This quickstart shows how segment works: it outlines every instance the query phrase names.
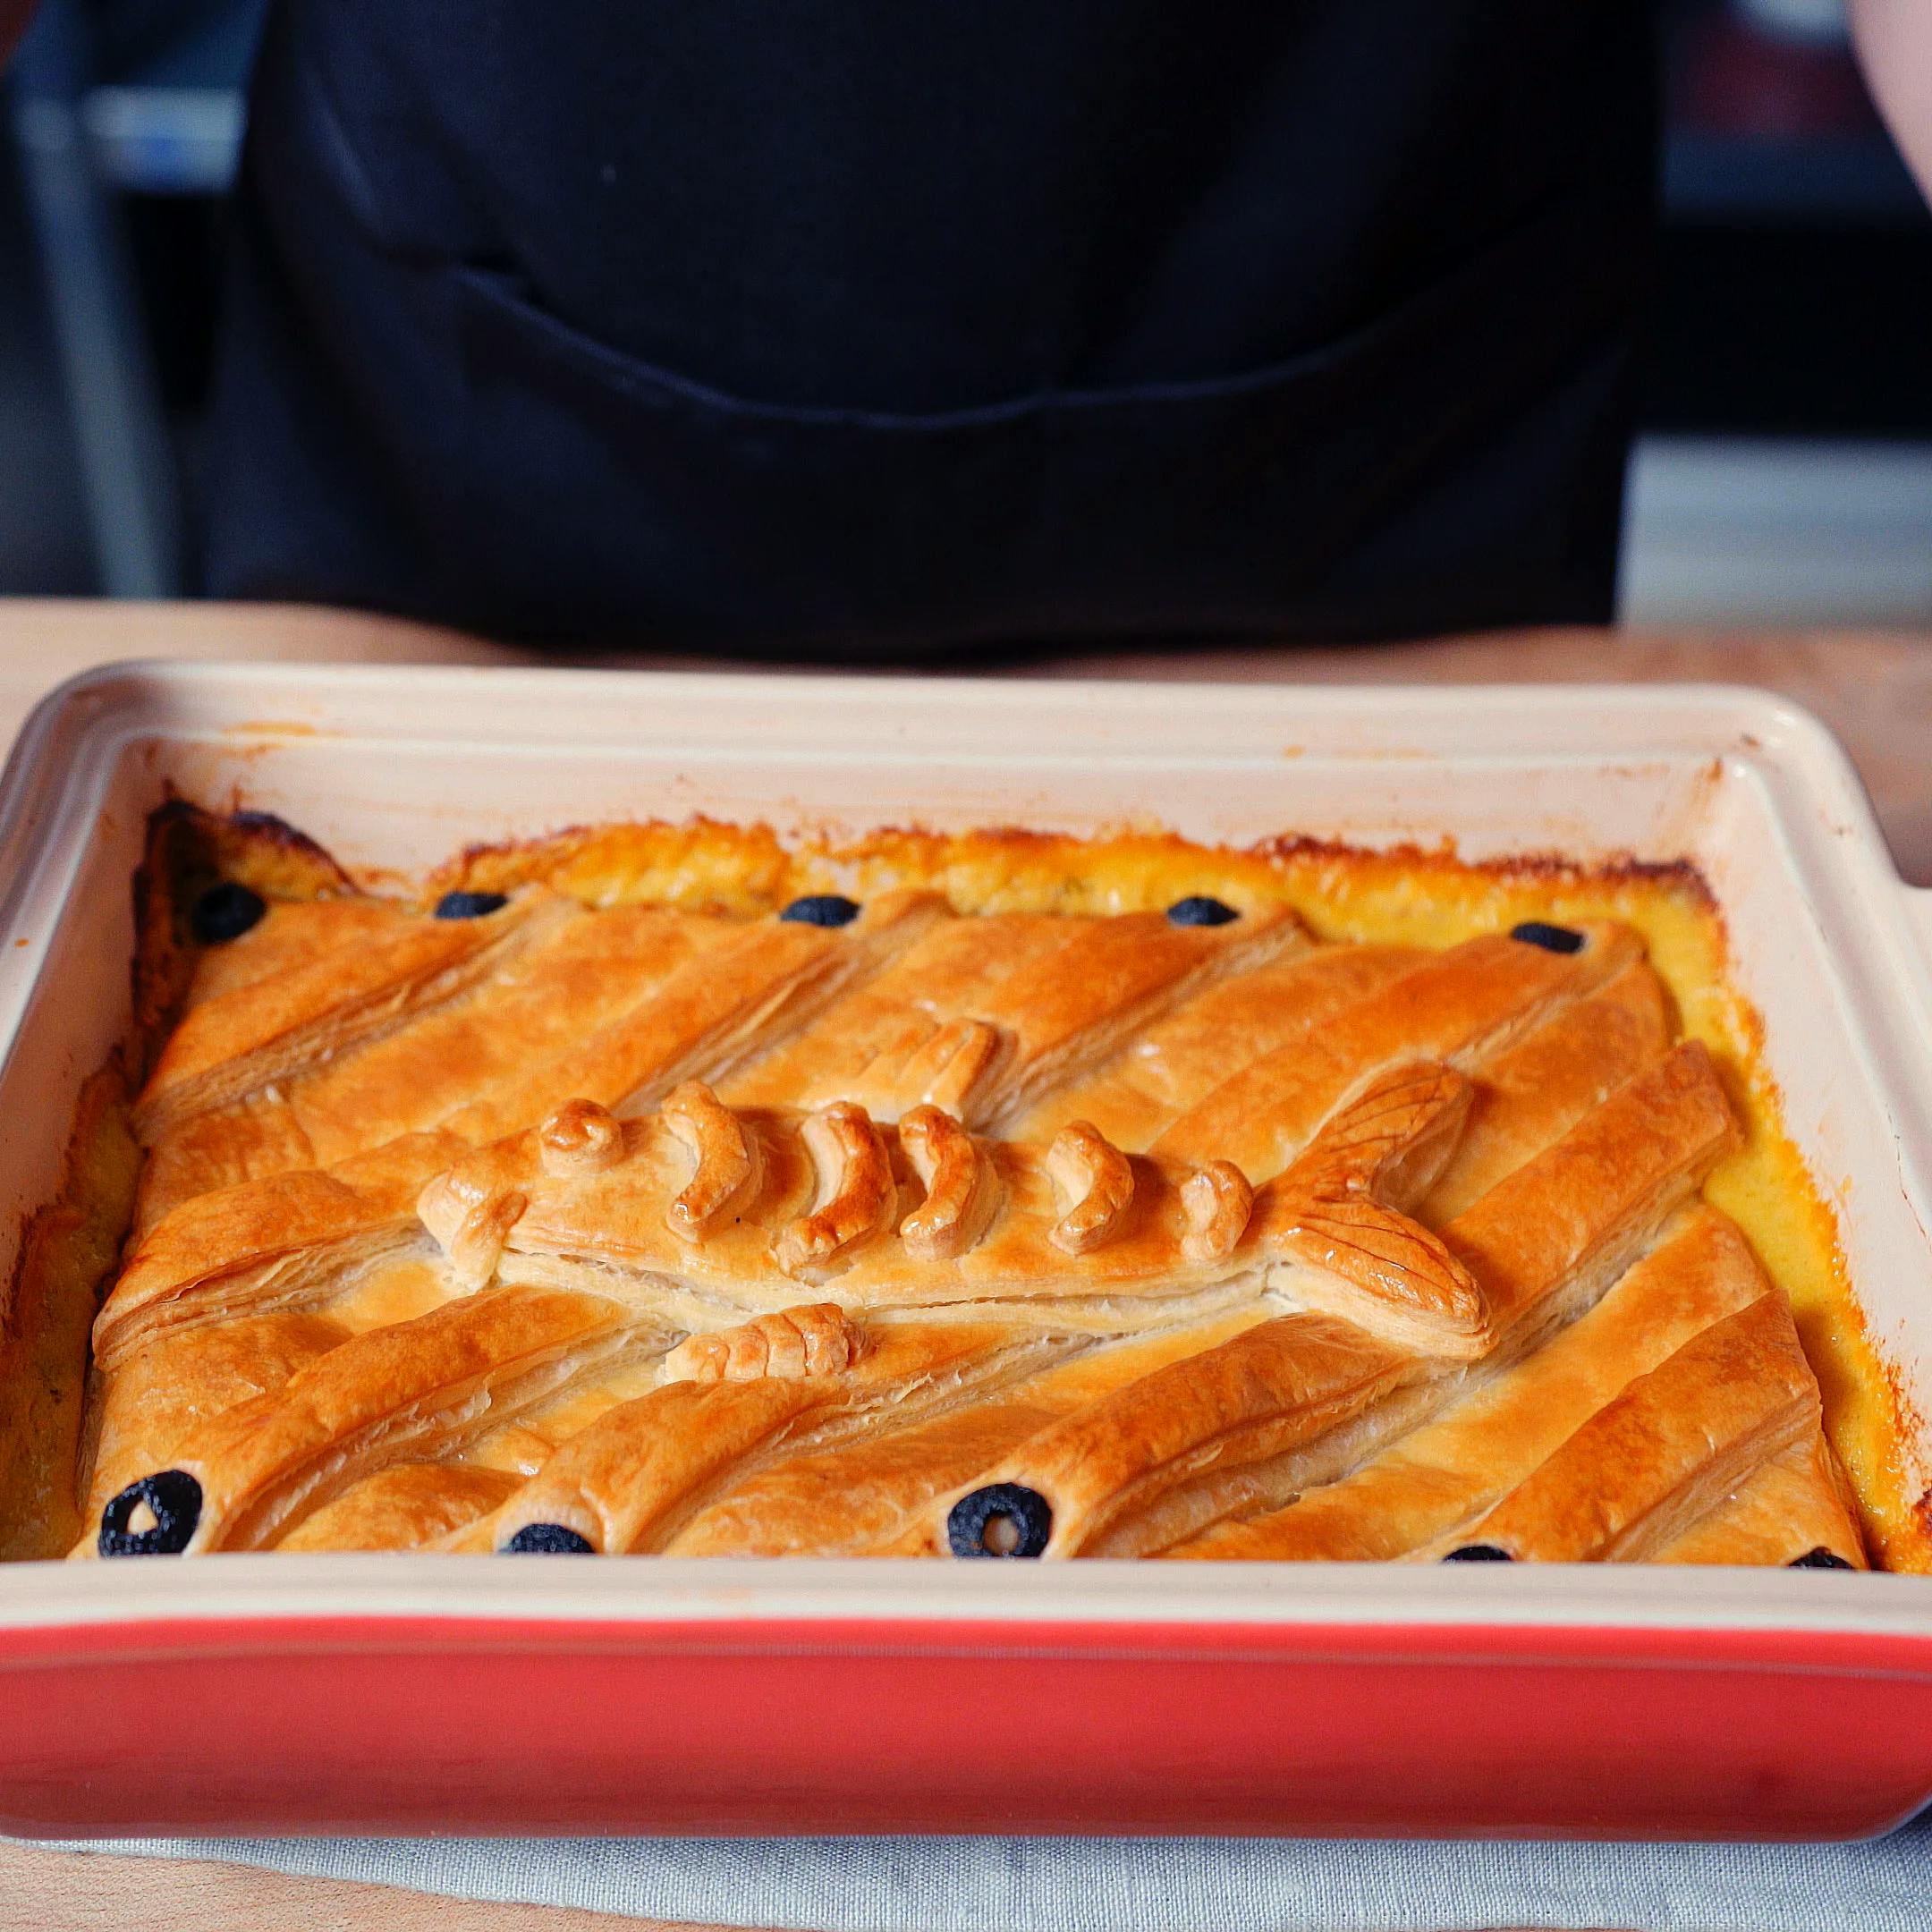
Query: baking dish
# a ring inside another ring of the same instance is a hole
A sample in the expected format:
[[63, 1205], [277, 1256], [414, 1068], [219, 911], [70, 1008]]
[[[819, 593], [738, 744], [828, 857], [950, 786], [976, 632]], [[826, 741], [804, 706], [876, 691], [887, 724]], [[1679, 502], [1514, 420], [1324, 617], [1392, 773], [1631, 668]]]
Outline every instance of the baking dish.
[[[13, 1830], [1174, 1830], [1846, 1835], [1885, 1828], [1932, 1796], [1932, 1581], [1908, 1576], [1632, 1569], [1076, 1564], [1051, 1569], [656, 1560], [566, 1567], [284, 1555], [181, 1566], [12, 1564], [0, 1572], [4, 1821]], [[1741, 988], [1760, 1010], [1788, 1125], [1836, 1204], [1869, 1328], [1915, 1418], [1932, 1379], [1925, 1157], [1932, 1144], [1925, 901], [1898, 884], [1843, 754], [1801, 713], [1755, 693], [1711, 689], [1433, 691], [945, 683], [553, 673], [173, 667], [98, 672], [50, 699], [24, 733], [0, 797], [8, 945], [0, 951], [0, 1196], [18, 1218], [53, 1193], [74, 1096], [127, 1028], [128, 892], [147, 814], [167, 788], [282, 814], [355, 867], [423, 870], [459, 843], [611, 818], [707, 815], [807, 829], [1015, 823], [1080, 832], [1150, 818], [1195, 839], [1242, 843], [1288, 832], [1371, 843], [1452, 836], [1470, 859], [1541, 852], [1695, 862], [1725, 914]], [[1932, 1441], [1914, 1422], [1905, 1480], [1922, 1493]]]

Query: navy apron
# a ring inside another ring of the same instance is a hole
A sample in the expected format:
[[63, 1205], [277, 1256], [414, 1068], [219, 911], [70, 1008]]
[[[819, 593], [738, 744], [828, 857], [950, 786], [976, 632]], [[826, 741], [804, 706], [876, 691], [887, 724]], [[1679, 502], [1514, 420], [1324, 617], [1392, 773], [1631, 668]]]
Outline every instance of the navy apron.
[[537, 640], [896, 659], [1132, 637], [1338, 639], [1608, 615], [1653, 199], [1649, 11], [1608, 0], [1275, 0], [1265, 5], [1123, 0], [281, 0], [260, 58], [235, 220], [207, 505], [208, 586], [216, 594], [348, 602]]

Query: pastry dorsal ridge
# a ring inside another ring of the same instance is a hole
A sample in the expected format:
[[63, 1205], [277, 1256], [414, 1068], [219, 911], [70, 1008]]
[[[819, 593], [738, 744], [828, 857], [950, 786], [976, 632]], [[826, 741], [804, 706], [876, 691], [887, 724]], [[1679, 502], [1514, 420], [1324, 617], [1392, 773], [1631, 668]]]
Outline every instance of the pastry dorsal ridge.
[[669, 1092], [659, 1111], [665, 1126], [694, 1158], [692, 1177], [665, 1210], [665, 1224], [675, 1236], [688, 1242], [699, 1241], [732, 1210], [745, 1204], [757, 1191], [761, 1168], [757, 1144], [740, 1118], [702, 1081], [691, 1079]]
[[1076, 1257], [1095, 1251], [1121, 1232], [1132, 1205], [1135, 1186], [1132, 1165], [1127, 1157], [1087, 1121], [1074, 1121], [1063, 1129], [1048, 1148], [1045, 1165], [1049, 1174], [1072, 1202], [1048, 1237], [1054, 1246]]
[[852, 1101], [836, 1101], [807, 1116], [799, 1132], [818, 1176], [818, 1204], [810, 1213], [794, 1218], [780, 1234], [774, 1251], [780, 1268], [795, 1278], [818, 1284], [849, 1266], [852, 1249], [884, 1224], [897, 1205], [897, 1189], [888, 1150], [879, 1129], [862, 1106]]
[[944, 1261], [954, 1258], [978, 1244], [999, 1208], [1000, 1189], [993, 1161], [959, 1122], [936, 1106], [927, 1105], [911, 1110], [899, 1123], [899, 1140], [908, 1161], [926, 1190], [926, 1199], [901, 1223], [900, 1234], [909, 1252], [920, 1260]]

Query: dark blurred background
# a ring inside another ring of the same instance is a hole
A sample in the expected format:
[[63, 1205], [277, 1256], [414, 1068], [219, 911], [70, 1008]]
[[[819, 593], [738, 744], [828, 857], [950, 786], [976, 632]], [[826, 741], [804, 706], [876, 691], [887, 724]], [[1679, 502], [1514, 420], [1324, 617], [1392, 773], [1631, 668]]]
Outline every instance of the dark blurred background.
[[[1659, 161], [1666, 218], [1649, 405], [1631, 486], [1623, 612], [1631, 622], [1932, 623], [1932, 221], [1877, 119], [1848, 47], [1841, 0], [1667, 0], [1658, 23], [1667, 130]], [[188, 519], [216, 316], [220, 207], [242, 129], [242, 94], [264, 0], [47, 0], [9, 79], [0, 163], [0, 592], [164, 595], [193, 590]]]

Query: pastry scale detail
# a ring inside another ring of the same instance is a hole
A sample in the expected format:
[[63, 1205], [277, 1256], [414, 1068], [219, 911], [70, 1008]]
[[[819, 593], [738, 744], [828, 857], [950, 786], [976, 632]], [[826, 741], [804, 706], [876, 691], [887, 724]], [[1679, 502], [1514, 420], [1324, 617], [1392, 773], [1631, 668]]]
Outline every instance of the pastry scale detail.
[[133, 1114], [146, 1157], [135, 1230], [97, 1324], [84, 1559], [269, 1549], [595, 1555], [1740, 1563], [1862, 1569], [1868, 1558], [1790, 1310], [1741, 1234], [1700, 1191], [1741, 1131], [1706, 1047], [1674, 1037], [1670, 1001], [1629, 928], [1533, 921], [1436, 951], [1320, 941], [1289, 908], [1190, 896], [1162, 913], [962, 912], [934, 891], [812, 895], [756, 919], [649, 905], [584, 906], [543, 886], [450, 894], [421, 913], [356, 898], [303, 904], [216, 885], [183, 920], [201, 962]]

